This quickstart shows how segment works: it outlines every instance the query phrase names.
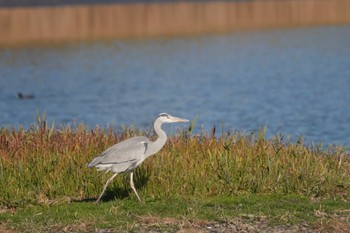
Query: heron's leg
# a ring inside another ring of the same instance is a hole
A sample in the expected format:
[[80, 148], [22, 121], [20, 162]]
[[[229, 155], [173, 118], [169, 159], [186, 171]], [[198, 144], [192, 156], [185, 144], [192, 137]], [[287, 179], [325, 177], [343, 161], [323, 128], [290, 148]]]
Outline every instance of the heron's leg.
[[135, 193], [140, 203], [142, 203], [142, 202], [135, 188], [133, 180], [133, 172], [131, 172], [130, 175], [130, 185], [132, 189]]
[[106, 189], [109, 184], [117, 175], [117, 174], [116, 172], [113, 176], [108, 179], [103, 189], [103, 190], [98, 198], [95, 203], [97, 204], [99, 202], [103, 195], [106, 190]]

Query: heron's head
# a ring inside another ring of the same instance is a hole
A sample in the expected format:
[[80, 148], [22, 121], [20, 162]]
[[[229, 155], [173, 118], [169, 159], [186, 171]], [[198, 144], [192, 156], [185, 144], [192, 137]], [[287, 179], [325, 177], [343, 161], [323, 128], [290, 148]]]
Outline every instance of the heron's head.
[[161, 122], [166, 123], [184, 122], [188, 122], [189, 120], [181, 118], [175, 117], [167, 113], [162, 113], [158, 115], [157, 120], [158, 118]]

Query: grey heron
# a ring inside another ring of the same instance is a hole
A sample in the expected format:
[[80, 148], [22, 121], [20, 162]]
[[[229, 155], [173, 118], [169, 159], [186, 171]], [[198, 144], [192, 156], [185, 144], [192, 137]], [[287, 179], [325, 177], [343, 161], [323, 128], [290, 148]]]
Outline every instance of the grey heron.
[[118, 143], [105, 150], [97, 157], [92, 160], [87, 166], [88, 168], [96, 167], [100, 171], [110, 172], [114, 173], [107, 181], [100, 195], [96, 201], [97, 204], [103, 195], [110, 182], [115, 178], [117, 174], [130, 172], [130, 185], [140, 202], [142, 202], [135, 188], [133, 180], [133, 171], [147, 158], [161, 150], [166, 142], [167, 138], [165, 131], [163, 131], [161, 127], [163, 123], [188, 122], [188, 120], [172, 116], [167, 113], [161, 113], [154, 121], [153, 127], [155, 132], [159, 137], [154, 141], [152, 141], [148, 138], [144, 136], [137, 136]]

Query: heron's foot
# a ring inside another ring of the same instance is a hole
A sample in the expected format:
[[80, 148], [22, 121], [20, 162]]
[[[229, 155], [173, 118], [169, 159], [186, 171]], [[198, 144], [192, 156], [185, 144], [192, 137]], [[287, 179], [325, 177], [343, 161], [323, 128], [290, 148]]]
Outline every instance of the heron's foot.
[[137, 195], [139, 194], [136, 195], [138, 200], [140, 204], [143, 204], [144, 203], [142, 199]]
[[93, 203], [97, 205], [100, 203], [100, 199], [98, 199]]

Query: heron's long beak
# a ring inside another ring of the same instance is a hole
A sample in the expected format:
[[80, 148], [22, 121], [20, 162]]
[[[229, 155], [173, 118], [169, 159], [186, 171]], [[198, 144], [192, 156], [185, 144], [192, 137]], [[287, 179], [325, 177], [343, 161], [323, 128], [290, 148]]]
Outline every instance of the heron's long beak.
[[181, 118], [171, 116], [173, 117], [170, 118], [172, 122], [189, 122], [189, 120]]

